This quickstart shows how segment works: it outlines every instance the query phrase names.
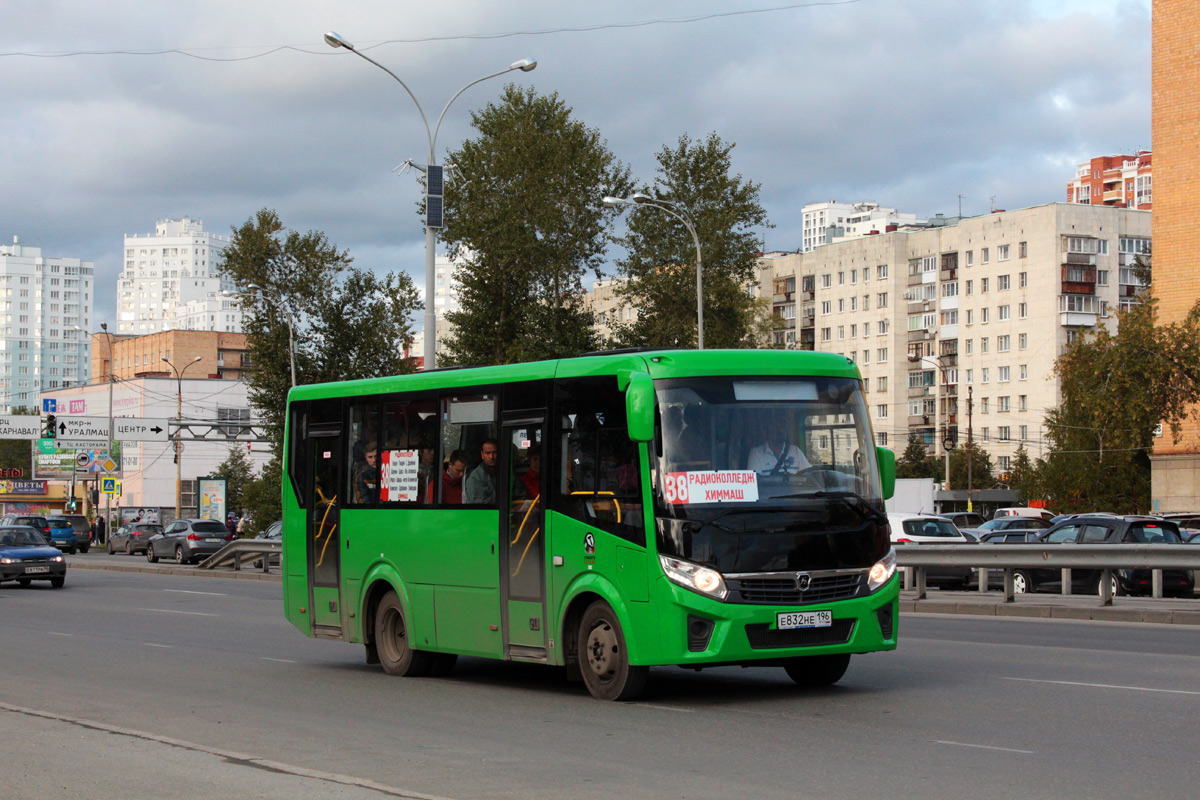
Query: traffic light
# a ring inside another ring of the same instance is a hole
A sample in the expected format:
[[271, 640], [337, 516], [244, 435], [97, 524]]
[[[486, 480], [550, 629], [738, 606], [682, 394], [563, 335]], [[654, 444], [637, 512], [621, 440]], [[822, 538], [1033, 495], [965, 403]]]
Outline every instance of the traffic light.
[[52, 439], [56, 438], [57, 433], [56, 426], [57, 426], [56, 415], [50, 414], [45, 417], [44, 423], [43, 438]]
[[66, 503], [66, 510], [69, 512], [74, 512], [76, 509], [76, 501], [72, 499]]
[[90, 502], [93, 507], [99, 506], [99, 493], [98, 488], [92, 488], [90, 491]]

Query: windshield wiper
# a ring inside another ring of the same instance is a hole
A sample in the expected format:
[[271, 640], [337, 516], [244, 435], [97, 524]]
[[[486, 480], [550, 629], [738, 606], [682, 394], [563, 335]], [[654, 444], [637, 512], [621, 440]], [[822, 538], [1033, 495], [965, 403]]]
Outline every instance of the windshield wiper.
[[[845, 504], [859, 513], [864, 519], [871, 518], [881, 522], [887, 522], [886, 514], [878, 510], [862, 496], [850, 490], [819, 490], [814, 492], [793, 494], [780, 496], [772, 499], [790, 499], [813, 498], [824, 499], [826, 498], [847, 501]], [[850, 500], [858, 500], [858, 505], [848, 502]], [[863, 508], [867, 509], [870, 513], [863, 512]]]

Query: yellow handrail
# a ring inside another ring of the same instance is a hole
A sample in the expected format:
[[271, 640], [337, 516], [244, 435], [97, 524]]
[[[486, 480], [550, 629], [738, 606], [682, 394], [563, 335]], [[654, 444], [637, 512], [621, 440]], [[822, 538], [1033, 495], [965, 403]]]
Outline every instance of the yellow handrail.
[[606, 496], [611, 498], [616, 508], [617, 514], [617, 523], [621, 523], [622, 518], [622, 514], [619, 502], [611, 491], [572, 491], [571, 496]]

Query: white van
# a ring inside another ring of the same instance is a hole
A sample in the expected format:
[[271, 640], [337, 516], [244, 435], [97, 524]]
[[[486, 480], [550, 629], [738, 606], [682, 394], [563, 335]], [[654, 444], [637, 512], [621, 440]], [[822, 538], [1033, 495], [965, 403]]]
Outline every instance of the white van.
[[1050, 510], [1030, 507], [1008, 507], [1006, 508], [1000, 508], [995, 511], [993, 518], [1000, 518], [1013, 516], [1039, 518], [1049, 520], [1055, 515]]

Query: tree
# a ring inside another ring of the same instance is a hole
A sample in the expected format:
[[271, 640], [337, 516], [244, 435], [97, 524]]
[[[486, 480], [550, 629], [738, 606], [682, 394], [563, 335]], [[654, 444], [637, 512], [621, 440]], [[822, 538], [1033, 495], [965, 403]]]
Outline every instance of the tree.
[[[759, 185], [730, 174], [732, 145], [713, 133], [703, 140], [691, 140], [685, 133], [674, 147], [665, 147], [657, 154], [658, 170], [654, 183], [645, 193], [667, 203], [691, 220], [700, 242], [703, 278], [705, 347], [758, 347], [761, 342], [754, 337], [765, 335], [762, 308], [746, 293], [746, 285], [754, 280], [760, 228], [771, 227], [759, 200]], [[697, 346], [696, 252], [691, 232], [673, 215], [650, 207], [630, 214], [627, 236], [620, 240], [629, 255], [617, 263], [619, 272], [628, 280], [618, 293], [624, 302], [640, 310], [638, 318], [617, 331], [623, 344], [647, 346]]]
[[[987, 451], [976, 442], [956, 448], [950, 453], [950, 474], [951, 486], [956, 490], [966, 490], [968, 486], [968, 464], [970, 462], [970, 483], [972, 491], [992, 487], [993, 481], [993, 462]], [[971, 454], [968, 462], [968, 453]]]
[[1039, 462], [1033, 461], [1023, 443], [1020, 443], [1011, 461], [1009, 470], [1010, 474], [1009, 486], [1018, 493], [1027, 506], [1031, 500], [1042, 498], [1044, 492], [1042, 486], [1042, 479]]
[[[1200, 398], [1200, 302], [1180, 323], [1157, 325], [1157, 300], [1148, 289], [1140, 293], [1139, 303], [1118, 314], [1115, 332], [1102, 323], [1093, 334], [1077, 337], [1055, 363], [1064, 396], [1061, 405], [1046, 414], [1046, 434], [1051, 446], [1041, 470], [1045, 490], [1054, 508], [1124, 512], [1146, 511], [1150, 506], [1150, 454], [1156, 428], [1161, 422], [1177, 442], [1182, 422]], [[1140, 257], [1135, 272], [1145, 280], [1148, 276], [1148, 262]]]
[[910, 436], [904, 451], [898, 460], [896, 474], [897, 478], [932, 478], [940, 483], [943, 479], [943, 462], [935, 457], [928, 454], [925, 446], [918, 436]]
[[[20, 439], [1, 439], [0, 444], [0, 468], [7, 469], [20, 469], [22, 477], [30, 477], [33, 473], [33, 449], [34, 443], [28, 440]], [[39, 416], [39, 412], [35, 409], [24, 406], [13, 407], [10, 413], [14, 415], [31, 416]]]
[[444, 238], [456, 262], [462, 310], [445, 315], [453, 328], [444, 341], [448, 352], [445, 363], [498, 364], [574, 355], [597, 347], [590, 314], [582, 308], [583, 275], [600, 266], [616, 211], [602, 207], [602, 196], [627, 193], [630, 185], [627, 168], [615, 159], [596, 130], [573, 118], [571, 109], [555, 94], [544, 96], [509, 84], [500, 101], [471, 116], [478, 135], [447, 157], [458, 177], [446, 185]]
[[231, 447], [227, 458], [214, 470], [213, 475], [226, 478], [226, 506], [231, 511], [241, 511], [244, 507], [243, 499], [247, 487], [254, 478], [253, 465], [243, 445], [236, 445]]
[[277, 458], [280, 450], [287, 391], [291, 387], [289, 329], [294, 342], [297, 383], [327, 382], [409, 373], [415, 368], [403, 351], [412, 341], [411, 316], [420, 299], [407, 273], [388, 273], [381, 277], [353, 266], [351, 257], [331, 244], [323, 233], [313, 231], [303, 234], [286, 229], [274, 210], [263, 209], [234, 231], [218, 268], [221, 274], [243, 288], [246, 310], [244, 325], [253, 368], [247, 376], [249, 398], [260, 413]]
[[252, 537], [263, 531], [273, 522], [282, 518], [281, 501], [281, 487], [283, 478], [280, 458], [274, 458], [265, 465], [260, 475], [246, 484], [241, 499], [241, 505], [247, 513], [248, 517], [243, 535], [247, 537]]

